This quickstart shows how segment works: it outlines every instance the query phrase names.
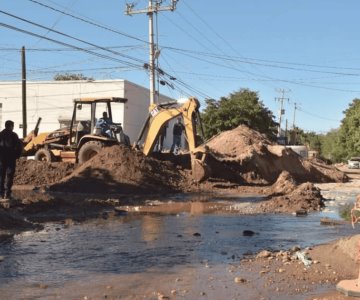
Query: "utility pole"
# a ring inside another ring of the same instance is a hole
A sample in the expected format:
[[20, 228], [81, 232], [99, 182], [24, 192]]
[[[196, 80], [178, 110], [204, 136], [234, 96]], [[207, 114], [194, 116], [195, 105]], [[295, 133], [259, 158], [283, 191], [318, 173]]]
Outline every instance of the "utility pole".
[[285, 125], [286, 123], [285, 128], [285, 144], [287, 144], [288, 140], [288, 119], [286, 119]]
[[295, 121], [296, 111], [298, 108], [296, 101], [294, 104], [294, 108], [293, 121], [293, 128], [295, 131]]
[[286, 92], [289, 92], [290, 90], [287, 91], [283, 89], [276, 90], [281, 93], [281, 97], [277, 98], [275, 98], [275, 101], [280, 101], [279, 118], [278, 135], [276, 136], [281, 137], [281, 131], [282, 115], [286, 114], [285, 113], [285, 110], [283, 108], [284, 100], [290, 101], [289, 100], [289, 98], [286, 98], [284, 97]]
[[126, 4], [126, 8], [125, 15], [141, 14], [146, 13], [149, 17], [149, 57], [150, 91], [150, 104], [155, 103], [156, 90], [155, 85], [156, 81], [155, 66], [155, 56], [154, 31], [153, 17], [154, 13], [158, 13], [160, 11], [175, 11], [178, 0], [171, 0], [171, 4], [167, 6], [161, 6], [163, 0], [149, 0], [148, 7], [144, 9], [137, 10], [133, 10], [135, 5], [133, 3], [129, 4]]
[[23, 134], [23, 138], [25, 138], [27, 134], [27, 114], [26, 101], [27, 97], [26, 96], [26, 68], [25, 51], [25, 47], [23, 46], [21, 51], [22, 71], [22, 124]]
[[297, 104], [295, 101], [294, 106], [293, 122], [293, 135], [294, 137], [293, 144], [296, 144], [297, 140], [297, 134], [295, 125], [295, 121], [296, 111], [298, 108]]

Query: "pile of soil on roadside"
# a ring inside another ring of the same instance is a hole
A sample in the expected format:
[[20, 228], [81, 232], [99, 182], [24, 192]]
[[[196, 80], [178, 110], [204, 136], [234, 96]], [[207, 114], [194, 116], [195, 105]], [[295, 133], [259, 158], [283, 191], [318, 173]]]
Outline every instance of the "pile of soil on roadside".
[[80, 166], [72, 173], [58, 183], [53, 184], [49, 189], [53, 191], [87, 193], [101, 193], [106, 194], [113, 193], [120, 194], [157, 192], [159, 193], [179, 190], [182, 183], [186, 181], [182, 172], [171, 163], [160, 161], [150, 157], [146, 157], [143, 153], [133, 150], [125, 146], [119, 145], [120, 146], [105, 147], [99, 154]]
[[272, 195], [281, 195], [288, 194], [292, 192], [296, 189], [297, 185], [296, 181], [294, 179], [289, 172], [285, 171], [283, 171], [279, 176], [277, 180], [271, 187], [271, 191]]
[[264, 212], [285, 213], [293, 213], [297, 211], [302, 211], [306, 212], [317, 211], [324, 207], [324, 201], [319, 188], [315, 187], [314, 183], [308, 182], [298, 185], [293, 191], [286, 194], [273, 196], [271, 197], [271, 201], [265, 201], [260, 205], [260, 209]]
[[332, 166], [328, 166], [320, 160], [315, 160], [305, 159], [300, 156], [291, 149], [281, 145], [277, 145], [273, 143], [263, 135], [256, 131], [244, 125], [242, 125], [232, 130], [223, 132], [206, 143], [216, 159], [228, 167], [228, 173], [232, 171], [235, 181], [240, 175], [247, 183], [262, 184], [273, 184], [277, 179], [282, 171], [287, 171], [298, 183], [311, 182], [323, 183], [328, 182], [343, 182], [347, 181], [347, 176], [342, 172]]
[[56, 162], [50, 163], [32, 160], [20, 159], [17, 163], [16, 171], [14, 179], [14, 184], [19, 185], [48, 185], [57, 182], [61, 180], [65, 177], [69, 175], [74, 171], [76, 167], [74, 164], [65, 162]]
[[16, 231], [29, 230], [30, 230], [40, 227], [32, 223], [26, 220], [21, 216], [17, 214], [14, 214], [1, 207], [0, 208], [0, 237], [5, 233], [9, 231], [13, 233]]

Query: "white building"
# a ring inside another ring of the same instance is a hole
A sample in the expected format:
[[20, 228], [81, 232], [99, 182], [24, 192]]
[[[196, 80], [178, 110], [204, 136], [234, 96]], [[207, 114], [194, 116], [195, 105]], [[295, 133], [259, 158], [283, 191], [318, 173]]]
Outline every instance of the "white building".
[[[124, 131], [130, 138], [132, 143], [136, 139], [148, 114], [149, 100], [149, 90], [145, 88], [125, 80], [97, 80], [95, 81], [49, 81], [27, 82], [27, 132], [33, 130], [39, 117], [43, 118], [42, 119], [39, 132], [47, 132], [60, 128], [60, 122], [66, 123], [67, 120], [71, 120], [73, 109], [73, 99], [85, 97], [119, 97], [128, 99], [127, 103], [120, 103], [113, 106], [113, 122], [122, 123]], [[4, 122], [12, 119], [15, 123], [15, 132], [21, 137], [23, 136], [22, 125], [22, 86], [21, 82], [0, 82], [0, 130], [4, 129]], [[173, 101], [175, 100], [165, 96], [160, 96], [159, 102], [164, 102]], [[98, 109], [97, 117], [100, 117], [102, 111]]]

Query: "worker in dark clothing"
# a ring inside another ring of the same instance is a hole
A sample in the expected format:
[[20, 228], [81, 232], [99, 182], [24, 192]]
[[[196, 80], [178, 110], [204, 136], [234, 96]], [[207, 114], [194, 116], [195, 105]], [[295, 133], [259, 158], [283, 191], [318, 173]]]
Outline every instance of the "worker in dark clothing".
[[10, 120], [5, 122], [5, 129], [0, 132], [0, 194], [1, 198], [6, 199], [11, 199], [11, 190], [16, 167], [16, 159], [20, 158], [23, 149], [23, 145], [17, 134], [13, 132], [14, 126], [14, 122]]
[[185, 129], [185, 128], [181, 121], [181, 118], [178, 118], [176, 123], [174, 124], [173, 129], [173, 142], [170, 151], [170, 153], [173, 153], [176, 148], [176, 152], [180, 149], [181, 145], [181, 139], [182, 133]]
[[164, 138], [165, 140], [167, 129], [167, 125], [164, 125], [160, 130], [159, 137], [157, 143], [157, 151], [161, 153], [163, 150]]

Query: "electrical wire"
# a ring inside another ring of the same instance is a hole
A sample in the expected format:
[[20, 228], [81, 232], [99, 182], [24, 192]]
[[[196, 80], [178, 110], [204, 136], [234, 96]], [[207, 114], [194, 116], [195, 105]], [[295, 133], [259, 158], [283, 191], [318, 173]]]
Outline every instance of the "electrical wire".
[[[51, 27], [51, 29], [54, 29], [55, 27], [59, 22], [63, 16], [58, 16], [58, 17], [55, 21]], [[46, 36], [52, 31], [49, 30], [43, 35]], [[73, 0], [72, 5], [73, 5], [79, 0]], [[40, 44], [41, 39], [40, 39], [35, 43], [36, 46], [39, 42]], [[67, 7], [66, 10], [68, 9]]]
[[16, 31], [29, 35], [37, 37], [41, 37], [51, 42], [59, 44], [63, 46], [65, 46], [82, 51], [95, 56], [106, 59], [125, 64], [126, 65], [132, 66], [134, 67], [138, 67], [138, 65], [125, 61], [119, 59], [95, 52], [73, 45], [53, 39], [48, 37], [44, 37], [40, 35], [20, 28], [7, 24], [0, 22], [0, 26]]
[[[139, 59], [126, 55], [120, 53], [103, 47], [83, 40], [64, 33], [50, 28], [26, 19], [19, 17], [7, 12], [0, 10], [0, 13], [4, 14], [11, 17], [41, 28], [44, 29], [48, 30], [55, 33], [66, 37], [77, 41], [97, 48], [107, 52], [127, 58], [133, 60], [137, 62], [143, 63], [143, 61]], [[47, 36], [42, 36], [42, 38], [44, 38], [49, 39], [45, 37]]]
[[144, 40], [128, 34], [111, 28], [109, 27], [107, 27], [85, 19], [60, 10], [35, 0], [27, 0], [29, 1], [46, 8], [60, 13], [70, 17], [74, 19], [79, 20], [83, 22], [87, 23], [96, 27], [101, 28], [108, 31], [124, 36], [128, 38], [142, 42], [146, 44], [149, 44], [149, 42]]
[[[349, 73], [337, 72], [325, 71], [309, 69], [289, 67], [271, 64], [254, 62], [252, 61], [242, 60], [239, 58], [228, 56], [222, 56], [215, 54], [211, 53], [201, 52], [189, 50], [185, 50], [177, 48], [169, 47], [164, 47], [162, 48], [172, 50], [178, 53], [190, 53], [198, 55], [202, 57], [207, 56], [205, 57], [215, 58], [226, 61], [230, 61], [242, 63], [267, 67], [271, 67], [276, 68], [293, 70], [298, 71], [302, 71], [318, 73], [331, 74], [335, 75], [350, 76], [360, 76], [360, 74], [358, 73]], [[194, 58], [196, 57], [192, 56], [190, 56]], [[324, 66], [321, 68], [325, 68]], [[264, 61], [266, 60], [261, 60]], [[319, 67], [321, 66], [316, 66]]]
[[329, 121], [336, 122], [340, 123], [341, 121], [341, 120], [329, 118], [324, 117], [310, 112], [306, 111], [301, 108], [298, 107], [297, 110], [301, 111], [303, 113], [318, 119]]

